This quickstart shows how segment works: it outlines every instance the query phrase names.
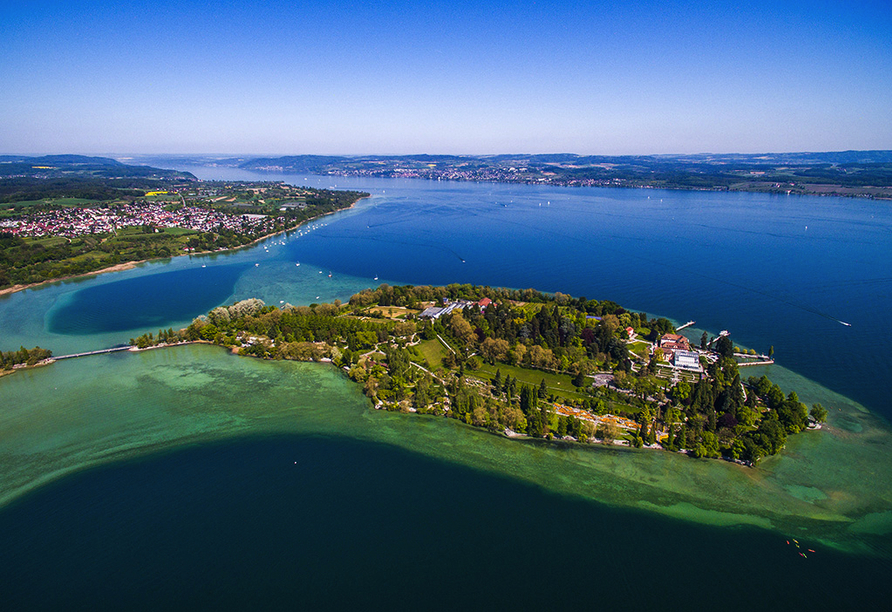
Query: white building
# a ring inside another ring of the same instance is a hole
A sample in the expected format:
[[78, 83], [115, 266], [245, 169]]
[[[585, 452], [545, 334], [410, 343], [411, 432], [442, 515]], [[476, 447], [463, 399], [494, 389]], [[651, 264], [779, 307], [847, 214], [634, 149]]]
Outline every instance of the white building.
[[699, 371], [700, 368], [699, 363], [699, 357], [696, 352], [681, 350], [679, 349], [674, 351], [673, 362], [674, 367], [695, 370]]

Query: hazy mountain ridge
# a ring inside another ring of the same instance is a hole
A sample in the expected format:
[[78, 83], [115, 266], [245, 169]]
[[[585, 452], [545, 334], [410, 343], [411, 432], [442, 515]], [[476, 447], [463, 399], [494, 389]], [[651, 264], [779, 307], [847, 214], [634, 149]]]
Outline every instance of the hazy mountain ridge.
[[140, 165], [128, 165], [112, 158], [62, 154], [64, 155], [28, 156], [16, 156], [8, 155], [0, 156], [0, 178], [8, 178], [12, 177], [44, 179], [51, 178], [101, 178], [108, 179], [131, 178], [156, 179], [196, 179], [191, 173]]
[[316, 156], [310, 155], [221, 160], [217, 162], [248, 170], [273, 173], [306, 172], [317, 174], [483, 181], [582, 186], [640, 187], [721, 190], [892, 198], [892, 151], [844, 151], [811, 153], [721, 154], [615, 156], [583, 156], [567, 153], [543, 154], [507, 154], [488, 156], [419, 155], [397, 156]]

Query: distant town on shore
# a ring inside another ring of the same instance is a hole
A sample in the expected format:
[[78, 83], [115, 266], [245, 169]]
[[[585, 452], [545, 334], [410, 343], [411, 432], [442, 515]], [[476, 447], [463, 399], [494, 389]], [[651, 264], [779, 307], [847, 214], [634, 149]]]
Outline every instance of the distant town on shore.
[[18, 174], [0, 179], [0, 293], [52, 280], [107, 270], [151, 259], [239, 248], [276, 233], [293, 229], [310, 219], [352, 206], [367, 193], [352, 191], [338, 191], [291, 186], [281, 182], [199, 181], [189, 173], [125, 165], [109, 159], [59, 155], [28, 162], [0, 162], [0, 174], [14, 172]]
[[226, 157], [170, 156], [134, 158], [149, 163], [168, 165], [174, 160], [178, 165], [230, 167], [273, 174], [306, 173], [325, 175], [516, 183], [549, 185], [763, 192], [780, 194], [821, 195], [892, 199], [892, 151], [845, 151], [817, 153], [716, 154], [684, 155], [636, 155], [614, 156], [562, 154], [448, 155], [362, 156], [329, 156], [305, 155], [274, 157]]

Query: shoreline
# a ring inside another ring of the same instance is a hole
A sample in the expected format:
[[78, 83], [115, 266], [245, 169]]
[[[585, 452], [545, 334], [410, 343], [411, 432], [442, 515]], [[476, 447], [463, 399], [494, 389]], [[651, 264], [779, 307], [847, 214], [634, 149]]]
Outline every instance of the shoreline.
[[124, 271], [135, 268], [140, 264], [153, 260], [140, 260], [121, 263], [94, 271], [81, 274], [64, 276], [35, 283], [14, 285], [0, 290], [0, 296], [9, 295], [21, 291], [41, 286], [46, 284], [98, 275], [110, 272]]
[[[810, 191], [804, 192], [782, 189], [772, 189], [686, 186], [679, 185], [675, 186], [640, 184], [582, 184], [565, 181], [541, 182], [537, 180], [505, 180], [457, 177], [444, 178], [424, 176], [373, 175], [354, 174], [343, 172], [318, 174], [318, 176], [327, 177], [364, 178], [396, 180], [419, 180], [426, 181], [467, 182], [483, 184], [522, 185], [579, 188], [617, 189], [633, 189], [683, 191], [714, 192], [765, 194], [779, 196], [833, 197], [865, 199], [879, 201], [892, 201], [892, 195], [880, 195], [863, 192], [841, 193], [833, 191]], [[256, 169], [248, 169], [252, 172], [270, 174], [293, 174], [293, 171], [268, 171]], [[846, 190], [845, 187], [827, 184], [817, 185], [830, 188], [838, 187]], [[881, 186], [880, 189], [887, 189], [891, 186]]]
[[358, 202], [371, 196], [360, 197], [348, 207], [324, 213], [307, 219], [292, 228], [285, 229], [262, 236], [248, 243], [231, 248], [211, 251], [203, 251], [195, 253], [185, 253], [167, 257], [163, 257], [125, 262], [85, 273], [65, 276], [23, 285], [19, 284], [0, 289], [0, 297], [49, 284], [104, 274], [129, 270], [146, 263], [188, 256], [198, 256], [227, 253], [250, 247], [266, 239], [295, 230], [303, 225], [325, 216], [352, 209]]
[[[579, 456], [592, 458], [590, 462], [586, 460], [586, 465], [599, 466], [612, 465], [613, 455], [605, 455], [604, 452], [619, 451], [622, 455], [621, 461], [626, 461], [623, 465], [630, 466], [633, 472], [639, 468], [644, 469], [646, 465], [650, 465], [651, 459], [641, 460], [642, 457], [664, 456], [656, 461], [673, 461], [673, 453], [667, 452], [656, 455], [644, 452], [651, 449], [641, 448], [642, 453], [637, 453], [625, 446], [621, 446], [615, 442], [610, 445], [599, 445], [596, 440], [592, 440], [590, 444], [569, 443], [569, 441], [561, 442], [556, 439], [547, 445], [543, 445], [542, 448], [551, 448], [551, 446], [567, 445], [566, 448], [576, 447], [584, 451]], [[630, 503], [625, 505], [629, 507], [635, 507], [639, 510], [644, 510], [697, 522], [714, 517], [724, 517], [728, 520], [732, 521], [739, 517], [762, 516], [746, 510], [738, 514], [730, 514], [724, 515], [715, 513], [722, 512], [723, 508], [714, 501], [704, 501], [700, 499], [691, 497], [691, 493], [687, 492], [682, 502], [671, 505], [659, 506], [655, 504], [643, 507]], [[690, 462], [690, 473], [694, 475], [702, 474], [704, 470], [709, 470], [708, 474], [742, 474], [746, 481], [753, 480], [769, 479], [778, 472], [775, 464], [765, 464], [761, 470], [744, 470], [742, 465], [733, 465], [725, 461], [710, 461], [706, 462]], [[804, 506], [798, 498], [788, 496], [784, 498], [788, 500], [793, 504], [798, 504], [795, 508], [803, 508], [807, 510], [791, 511], [789, 515], [785, 515], [785, 524], [780, 526], [772, 525], [775, 514], [769, 514], [773, 518], [767, 524], [760, 526], [781, 533], [788, 533], [790, 529], [786, 527], [786, 523], [793, 524], [795, 522], [810, 521], [813, 517], [806, 512], [819, 511], [814, 507]], [[124, 351], [125, 354], [129, 352], [137, 353], [164, 348], [174, 348], [183, 344], [205, 344], [209, 346], [219, 346], [221, 350], [226, 350], [226, 347], [200, 340], [173, 344], [161, 345], [139, 349], [135, 347], [130, 347], [129, 351]], [[805, 490], [812, 491], [807, 487], [812, 487], [828, 493], [836, 490], [833, 482], [816, 482], [804, 480], [800, 481], [792, 481], [793, 485], [801, 487]], [[780, 458], [795, 467], [800, 460], [800, 454], [811, 449], [813, 445], [805, 444], [793, 447], [792, 452]], [[822, 516], [851, 516], [854, 521], [867, 520], [862, 513], [855, 512], [854, 516], [841, 513], [835, 505], [827, 508], [821, 508]], [[688, 503], [696, 509], [703, 510], [700, 514], [689, 516], [681, 516], [687, 507], [683, 503]], [[19, 490], [15, 489], [15, 494], [0, 496], [0, 508], [11, 500], [19, 497]], [[520, 442], [517, 446], [521, 447], [525, 446], [524, 441], [537, 442], [528, 436], [519, 436], [512, 442]], [[155, 446], [147, 446], [136, 451], [136, 456], [141, 456], [143, 452], [147, 455], [154, 451]], [[820, 532], [814, 533], [810, 531], [809, 536], [822, 539], [822, 545], [825, 539], [833, 537]], [[475, 430], [480, 433], [485, 433], [484, 429], [470, 425], [462, 425], [461, 429]], [[242, 355], [273, 364], [275, 360], [265, 359], [261, 357], [250, 355]], [[33, 482], [36, 488], [46, 481], [39, 478]], [[49, 480], [53, 480], [65, 474], [48, 474]], [[171, 443], [171, 447], [178, 447], [183, 441], [177, 440]], [[329, 364], [324, 364], [337, 370], [343, 375], [343, 371]], [[650, 498], [640, 503], [652, 503], [654, 499]], [[673, 466], [682, 465], [673, 462], [664, 464]], [[712, 464], [718, 467], [704, 467], [707, 463]], [[303, 362], [307, 363], [316, 363], [321, 366], [322, 362]], [[836, 546], [844, 546], [846, 542], [842, 542]], [[184, 442], [189, 444], [194, 438]], [[592, 451], [591, 455], [586, 454], [588, 450]], [[537, 441], [543, 444], [543, 438]], [[121, 457], [121, 455], [113, 455], [112, 457]], [[606, 456], [609, 460], [601, 460]], [[351, 386], [358, 384], [350, 382]], [[831, 518], [831, 521], [841, 519]], [[452, 428], [445, 428], [447, 432]], [[504, 436], [508, 439], [513, 436]], [[505, 452], [512, 453], [509, 449]], [[406, 436], [410, 439], [414, 436]], [[444, 438], [448, 439], [445, 433]], [[657, 465], [664, 465], [662, 462]]]

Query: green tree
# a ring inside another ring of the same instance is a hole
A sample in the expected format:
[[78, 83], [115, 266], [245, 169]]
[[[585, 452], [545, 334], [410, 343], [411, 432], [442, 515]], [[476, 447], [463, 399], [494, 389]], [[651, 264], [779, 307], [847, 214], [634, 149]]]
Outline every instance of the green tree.
[[528, 417], [535, 412], [538, 412], [539, 403], [538, 396], [529, 385], [522, 385], [520, 391], [520, 408], [524, 415]]
[[814, 418], [816, 422], [821, 423], [825, 423], [828, 415], [828, 410], [819, 403], [817, 403], [812, 405], [810, 412], [810, 415]]
[[432, 381], [429, 375], [425, 375], [416, 383], [415, 390], [413, 397], [413, 407], [420, 411], [426, 410], [431, 402], [432, 398], [431, 388], [432, 386]]
[[723, 357], [733, 357], [733, 344], [729, 336], [720, 336], [720, 338], [716, 341], [715, 346], [716, 352]]
[[785, 427], [788, 433], [797, 433], [807, 427], [807, 420], [808, 412], [807, 408], [798, 398], [796, 392], [790, 392], [787, 398], [777, 410], [778, 418]]
[[[205, 325], [201, 328], [200, 333], [201, 338], [208, 341], [212, 341], [216, 335], [218, 331], [217, 327], [211, 323]], [[150, 333], [149, 337], [150, 341], [152, 339], [152, 335]]]
[[691, 387], [689, 383], [683, 380], [678, 382], [672, 390], [672, 396], [677, 402], [685, 403], [690, 398], [691, 392]]

